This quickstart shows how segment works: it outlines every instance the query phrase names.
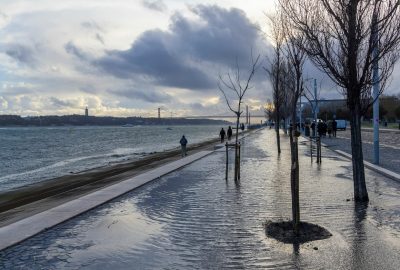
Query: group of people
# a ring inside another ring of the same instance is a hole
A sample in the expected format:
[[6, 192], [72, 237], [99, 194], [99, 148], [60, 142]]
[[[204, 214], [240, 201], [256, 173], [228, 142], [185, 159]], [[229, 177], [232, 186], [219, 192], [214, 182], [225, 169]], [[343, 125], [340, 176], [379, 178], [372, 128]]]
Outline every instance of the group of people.
[[[221, 138], [221, 143], [223, 143], [225, 139], [226, 135], [228, 140], [231, 140], [233, 133], [231, 126], [229, 126], [227, 131], [225, 132], [224, 128], [221, 128], [221, 130], [219, 134], [220, 140]], [[188, 141], [185, 136], [186, 135], [183, 135], [180, 140], [181, 149], [182, 157], [183, 157], [187, 156], [187, 149], [186, 147], [188, 143]]]
[[221, 143], [223, 143], [225, 139], [226, 134], [228, 138], [228, 140], [232, 140], [231, 139], [233, 132], [231, 126], [229, 126], [227, 132], [225, 132], [224, 128], [221, 128], [221, 130], [219, 134], [221, 141]]
[[337, 122], [334, 120], [330, 120], [326, 122], [319, 120], [316, 127], [314, 121], [311, 125], [312, 132], [315, 133], [315, 128], [317, 128], [317, 132], [319, 137], [326, 137], [326, 135], [327, 133], [330, 139], [332, 137], [330, 136], [336, 137], [337, 126]]

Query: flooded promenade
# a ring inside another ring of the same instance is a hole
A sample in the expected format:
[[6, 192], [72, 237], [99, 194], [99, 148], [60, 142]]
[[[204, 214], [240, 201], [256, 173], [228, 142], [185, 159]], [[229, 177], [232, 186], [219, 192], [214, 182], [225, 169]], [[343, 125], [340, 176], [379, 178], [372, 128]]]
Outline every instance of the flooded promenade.
[[[15, 246], [0, 252], [0, 269], [258, 269], [398, 269], [400, 262], [400, 184], [366, 169], [367, 183], [370, 199], [369, 205], [356, 205], [353, 201], [353, 184], [351, 174], [351, 161], [324, 148], [322, 164], [311, 163], [308, 154], [308, 147], [304, 142], [300, 144], [300, 199], [302, 220], [322, 226], [331, 232], [333, 236], [325, 240], [310, 242], [301, 245], [283, 244], [266, 237], [263, 223], [267, 220], [287, 220], [291, 217], [290, 184], [290, 156], [288, 140], [282, 135], [282, 157], [277, 157], [274, 131], [265, 129], [251, 135], [243, 140], [241, 180], [239, 186], [231, 179], [225, 182], [225, 152], [218, 151], [196, 162], [133, 191], [115, 200], [53, 228]], [[233, 177], [233, 163], [229, 173]]]

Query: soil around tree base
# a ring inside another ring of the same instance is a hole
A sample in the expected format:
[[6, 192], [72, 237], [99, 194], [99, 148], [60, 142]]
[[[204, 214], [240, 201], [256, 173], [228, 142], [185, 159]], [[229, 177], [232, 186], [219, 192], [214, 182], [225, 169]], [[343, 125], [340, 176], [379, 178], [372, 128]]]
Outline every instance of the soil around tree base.
[[293, 229], [293, 225], [292, 221], [280, 221], [276, 222], [270, 221], [266, 221], [264, 224], [266, 235], [280, 242], [288, 244], [301, 244], [306, 242], [326, 239], [331, 237], [332, 235], [329, 231], [322, 227], [318, 225], [305, 222], [300, 222], [299, 227], [299, 232], [297, 236]]

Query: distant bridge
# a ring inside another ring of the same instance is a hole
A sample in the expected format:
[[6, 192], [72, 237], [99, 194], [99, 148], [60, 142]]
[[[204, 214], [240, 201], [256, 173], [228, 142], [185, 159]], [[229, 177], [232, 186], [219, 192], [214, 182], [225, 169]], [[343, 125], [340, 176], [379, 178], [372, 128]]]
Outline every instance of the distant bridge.
[[[182, 116], [183, 118], [194, 119], [202, 119], [219, 118], [236, 118], [236, 116], [234, 115], [228, 115], [230, 116], [225, 115], [221, 116], [216, 115], [214, 116]], [[251, 118], [266, 118], [265, 115], [251, 115]], [[245, 117], [245, 115], [244, 115], [240, 117]]]

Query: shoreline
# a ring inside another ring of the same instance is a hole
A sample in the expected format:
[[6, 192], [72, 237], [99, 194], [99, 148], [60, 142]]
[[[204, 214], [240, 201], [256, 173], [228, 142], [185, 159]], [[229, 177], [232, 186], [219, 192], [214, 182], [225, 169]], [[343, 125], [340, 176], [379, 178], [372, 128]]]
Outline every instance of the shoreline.
[[[2, 227], [36, 214], [63, 204], [70, 201], [138, 175], [171, 162], [181, 159], [181, 151], [178, 147], [173, 149], [148, 155], [138, 160], [116, 164], [110, 166], [97, 168], [71, 175], [67, 175], [47, 180], [0, 194], [0, 227]], [[220, 143], [220, 138], [217, 138], [194, 144], [188, 147], [188, 153], [190, 155], [207, 150], [214, 150], [215, 145]], [[250, 131], [244, 131], [242, 135]]]

